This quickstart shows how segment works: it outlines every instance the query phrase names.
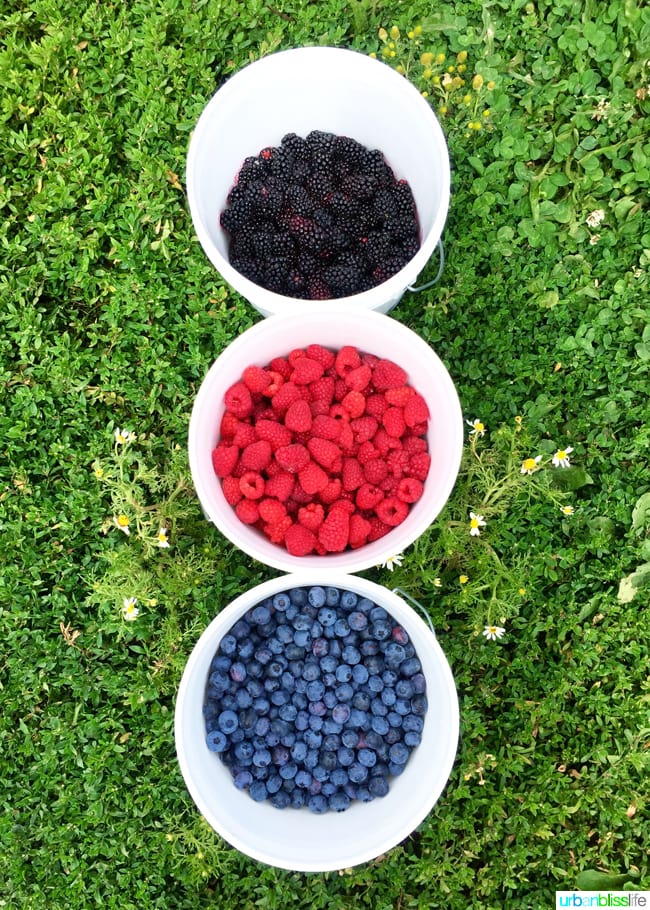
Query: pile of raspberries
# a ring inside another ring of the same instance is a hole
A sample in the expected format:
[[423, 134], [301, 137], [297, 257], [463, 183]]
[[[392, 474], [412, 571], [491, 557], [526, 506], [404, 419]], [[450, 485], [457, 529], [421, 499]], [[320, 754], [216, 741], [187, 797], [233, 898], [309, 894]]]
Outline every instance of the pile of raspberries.
[[420, 231], [416, 207], [411, 188], [406, 180], [397, 180], [381, 151], [368, 149], [353, 138], [315, 130], [304, 138], [292, 133], [284, 136], [279, 147], [265, 147], [258, 155], [246, 158], [228, 195], [226, 208], [220, 214], [220, 225], [229, 235], [229, 260], [232, 266], [251, 281], [273, 292], [295, 298], [325, 300], [354, 295], [379, 285], [405, 266], [420, 248]]
[[407, 373], [393, 361], [362, 352], [350, 344], [333, 351], [317, 343], [273, 359], [267, 366], [250, 365], [226, 393], [218, 443], [212, 452], [212, 463], [226, 499], [243, 523], [257, 527], [270, 541], [285, 548], [293, 556], [335, 553], [358, 548], [378, 539], [405, 520], [412, 505], [421, 497], [431, 462], [426, 437], [430, 411], [424, 398], [407, 381]]

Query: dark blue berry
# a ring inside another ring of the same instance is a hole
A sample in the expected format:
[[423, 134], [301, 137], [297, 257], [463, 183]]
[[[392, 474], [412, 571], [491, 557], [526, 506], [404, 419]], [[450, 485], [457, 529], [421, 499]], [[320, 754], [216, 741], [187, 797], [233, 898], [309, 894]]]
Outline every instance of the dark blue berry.
[[218, 729], [210, 731], [206, 737], [206, 743], [209, 750], [213, 752], [224, 752], [228, 746], [228, 741], [225, 733]]

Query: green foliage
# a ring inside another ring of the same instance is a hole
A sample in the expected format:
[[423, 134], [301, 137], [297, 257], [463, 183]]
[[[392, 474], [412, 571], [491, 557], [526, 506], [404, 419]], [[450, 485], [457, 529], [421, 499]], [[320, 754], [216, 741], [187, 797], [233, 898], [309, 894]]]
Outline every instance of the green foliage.
[[[0, 379], [2, 570], [0, 574], [2, 810], [0, 817], [2, 905], [20, 910], [238, 907], [515, 908], [551, 905], [555, 888], [585, 887], [596, 880], [650, 887], [646, 853], [648, 793], [648, 464], [647, 375], [650, 345], [647, 218], [650, 10], [638, 0], [549, 0], [439, 3], [356, 0], [241, 2], [218, 0], [140, 0], [127, 4], [35, 0], [6, 9], [0, 20], [3, 159], [0, 178]], [[313, 43], [345, 46], [380, 56], [392, 40], [394, 59], [439, 113], [452, 160], [452, 197], [445, 233], [446, 267], [436, 287], [404, 298], [391, 314], [423, 336], [446, 362], [469, 422], [479, 416], [488, 432], [469, 438], [457, 487], [440, 517], [394, 568], [367, 572], [382, 584], [398, 586], [422, 604], [451, 663], [460, 698], [462, 735], [453, 775], [439, 803], [418, 830], [385, 857], [341, 873], [302, 875], [260, 866], [224, 843], [200, 817], [184, 785], [174, 755], [173, 710], [182, 668], [201, 630], [221, 608], [271, 573], [238, 552], [204, 519], [190, 483], [185, 451], [191, 401], [211, 361], [258, 316], [206, 262], [191, 225], [183, 185], [188, 138], [208, 98], [231, 73], [272, 50]], [[480, 633], [487, 623], [506, 628], [502, 640], [489, 641]], [[551, 464], [556, 450], [573, 448], [567, 469]], [[138, 615], [128, 622], [123, 599], [135, 598]], [[118, 426], [137, 434], [131, 443], [115, 441]], [[533, 474], [520, 473], [523, 460], [540, 455]], [[470, 536], [469, 510], [486, 521]], [[123, 513], [130, 520], [128, 537], [113, 521]]]

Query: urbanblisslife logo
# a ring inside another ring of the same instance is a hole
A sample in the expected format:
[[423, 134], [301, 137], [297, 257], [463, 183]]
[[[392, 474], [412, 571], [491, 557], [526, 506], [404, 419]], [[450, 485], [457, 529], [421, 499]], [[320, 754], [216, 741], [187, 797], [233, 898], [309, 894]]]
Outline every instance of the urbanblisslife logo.
[[650, 908], [650, 891], [584, 891], [580, 892], [566, 891], [556, 892], [556, 908], [610, 908], [614, 907], [631, 908]]

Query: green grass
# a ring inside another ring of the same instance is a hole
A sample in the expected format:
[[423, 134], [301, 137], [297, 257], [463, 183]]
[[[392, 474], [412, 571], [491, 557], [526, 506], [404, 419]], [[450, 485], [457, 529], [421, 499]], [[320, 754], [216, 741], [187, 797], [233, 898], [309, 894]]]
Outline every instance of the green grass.
[[[552, 906], [554, 890], [578, 887], [583, 869], [641, 873], [641, 886], [649, 889], [648, 844], [650, 487], [647, 391], [650, 348], [648, 189], [650, 174], [650, 11], [638, 0], [551, 0], [452, 4], [279, 0], [274, 5], [220, 0], [138, 0], [130, 4], [33, 0], [2, 11], [0, 224], [1, 532], [3, 568], [0, 575], [2, 812], [0, 816], [0, 906], [18, 910], [234, 907], [512, 908]], [[340, 874], [302, 875], [258, 865], [224, 843], [203, 823], [186, 790], [173, 751], [173, 706], [182, 668], [201, 630], [223, 604], [273, 573], [248, 561], [205, 522], [192, 490], [184, 454], [192, 397], [214, 357], [259, 315], [214, 272], [195, 238], [183, 188], [185, 155], [192, 126], [219, 83], [247, 62], [275, 49], [322, 42], [383, 55], [378, 29], [399, 26], [395, 59], [441, 112], [453, 166], [452, 202], [444, 235], [447, 262], [441, 281], [431, 290], [406, 296], [391, 314], [421, 334], [439, 353], [456, 383], [466, 419], [481, 418], [489, 432], [468, 449], [459, 483], [443, 516], [406, 554], [401, 568], [366, 573], [384, 585], [397, 584], [425, 604], [455, 674], [463, 726], [457, 760], [443, 797], [417, 832], [383, 858]], [[148, 534], [169, 519], [173, 548], [161, 551], [105, 525], [125, 488], [106, 485], [121, 462]], [[443, 72], [466, 50], [467, 77], [484, 77], [467, 106], [461, 89], [444, 98], [424, 79], [420, 53], [446, 54]], [[572, 469], [548, 469], [536, 479], [520, 475], [519, 459], [572, 446]], [[480, 511], [491, 484], [509, 491], [489, 512], [480, 540], [466, 534], [467, 509]], [[136, 594], [143, 611], [133, 624], [120, 620], [122, 597]], [[129, 427], [140, 438], [115, 456], [113, 430]], [[480, 629], [505, 617], [506, 636], [486, 643]], [[585, 219], [601, 208], [605, 218], [592, 230]], [[576, 514], [564, 518], [557, 503], [573, 504]], [[419, 46], [407, 33], [420, 23]]]

